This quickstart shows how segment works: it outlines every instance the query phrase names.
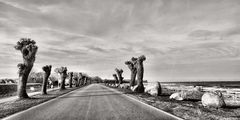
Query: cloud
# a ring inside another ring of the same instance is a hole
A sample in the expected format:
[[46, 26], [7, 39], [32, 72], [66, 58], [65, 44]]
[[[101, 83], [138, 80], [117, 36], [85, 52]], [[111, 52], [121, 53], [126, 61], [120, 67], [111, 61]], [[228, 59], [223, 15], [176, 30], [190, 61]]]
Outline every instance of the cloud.
[[[16, 63], [21, 62], [21, 56], [19, 52], [15, 51], [12, 47], [21, 37], [29, 37], [35, 40], [39, 48], [35, 65], [36, 69], [46, 64], [52, 64], [55, 66], [68, 66], [71, 71], [83, 71], [105, 77], [110, 77], [115, 67], [123, 68], [124, 71], [129, 71], [123, 62], [134, 56], [136, 57], [143, 54], [147, 55], [147, 61], [144, 63], [147, 71], [145, 77], [148, 79], [158, 79], [160, 72], [165, 77], [171, 77], [168, 71], [172, 71], [172, 65], [178, 66], [174, 73], [180, 76], [187, 76], [192, 67], [198, 67], [199, 76], [205, 75], [204, 70], [211, 72], [215, 74], [215, 70], [208, 68], [205, 69], [201, 67], [202, 64], [214, 67], [218, 65], [216, 64], [212, 65], [214, 60], [220, 66], [215, 68], [230, 68], [235, 69], [233, 64], [229, 67], [220, 64], [232, 62], [239, 59], [239, 23], [240, 19], [239, 14], [239, 0], [232, 0], [228, 1], [222, 0], [214, 1], [216, 0], [185, 0], [181, 1], [177, 0], [103, 0], [53, 0], [49, 1], [31, 0], [0, 0], [0, 58], [7, 63], [4, 67], [8, 67], [10, 73], [6, 74], [16, 76]], [[232, 75], [232, 73], [226, 72], [223, 76]], [[125, 72], [124, 76], [129, 76], [129, 72]]]
[[219, 32], [215, 31], [203, 30], [194, 30], [196, 31], [192, 31], [189, 35], [190, 39], [194, 39], [193, 40], [195, 39], [200, 40], [198, 39], [203, 40], [212, 40], [219, 39], [219, 37], [221, 37]]
[[229, 36], [240, 35], [240, 26], [237, 26], [233, 28], [225, 31], [224, 36], [228, 36], [227, 37]]

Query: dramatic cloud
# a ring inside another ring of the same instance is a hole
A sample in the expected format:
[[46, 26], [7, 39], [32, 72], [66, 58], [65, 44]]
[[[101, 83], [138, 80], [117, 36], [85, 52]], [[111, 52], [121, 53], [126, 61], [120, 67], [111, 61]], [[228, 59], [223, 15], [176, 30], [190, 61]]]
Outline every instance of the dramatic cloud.
[[116, 67], [123, 68], [125, 78], [129, 78], [129, 72], [124, 62], [133, 56], [146, 55], [148, 60], [145, 63], [145, 78], [150, 81], [158, 80], [165, 81], [170, 79], [183, 78], [183, 79], [196, 77], [196, 79], [219, 78], [231, 79], [240, 77], [239, 61], [240, 35], [240, 1], [238, 0], [49, 0], [0, 0], [0, 54], [1, 64], [0, 77], [17, 77], [17, 63], [21, 62], [21, 56], [19, 52], [13, 49], [14, 44], [22, 37], [26, 37], [34, 39], [39, 47], [36, 61], [34, 69], [39, 71], [42, 65], [51, 64], [56, 67], [63, 66], [67, 66], [70, 71], [80, 71], [85, 72], [91, 75], [98, 75], [107, 78], [111, 78]]

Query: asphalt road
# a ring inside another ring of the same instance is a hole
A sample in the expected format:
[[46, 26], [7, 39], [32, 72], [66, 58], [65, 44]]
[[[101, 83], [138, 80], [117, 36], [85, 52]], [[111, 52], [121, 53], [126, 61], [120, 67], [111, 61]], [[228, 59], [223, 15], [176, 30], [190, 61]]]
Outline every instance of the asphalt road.
[[117, 91], [99, 84], [92, 84], [86, 87], [81, 88], [70, 93], [50, 101], [14, 115], [4, 119], [15, 120], [173, 120], [177, 119], [177, 118], [159, 110], [153, 108], [149, 106], [124, 95]]

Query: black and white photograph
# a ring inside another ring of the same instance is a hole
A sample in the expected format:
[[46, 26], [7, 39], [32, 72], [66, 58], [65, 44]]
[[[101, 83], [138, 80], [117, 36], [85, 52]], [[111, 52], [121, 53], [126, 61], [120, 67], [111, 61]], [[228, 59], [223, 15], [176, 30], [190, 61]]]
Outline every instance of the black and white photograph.
[[0, 0], [0, 119], [5, 120], [240, 120], [240, 0]]

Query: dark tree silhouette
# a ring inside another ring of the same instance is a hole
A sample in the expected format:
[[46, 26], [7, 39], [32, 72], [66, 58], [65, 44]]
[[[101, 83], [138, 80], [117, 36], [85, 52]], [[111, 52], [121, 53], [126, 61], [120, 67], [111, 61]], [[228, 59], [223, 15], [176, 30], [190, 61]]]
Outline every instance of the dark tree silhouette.
[[50, 65], [45, 65], [47, 66], [43, 66], [42, 69], [44, 72], [43, 82], [42, 87], [42, 92], [41, 90], [42, 95], [48, 94], [47, 93], [47, 85], [48, 79], [51, 73], [51, 70], [52, 66]]
[[123, 80], [123, 79], [122, 75], [123, 71], [124, 70], [116, 68], [115, 70], [118, 76], [119, 84], [122, 84]]
[[87, 83], [88, 77], [86, 75], [84, 78], [84, 85], [88, 84]]
[[83, 78], [82, 80], [83, 76], [83, 75], [80, 71], [78, 74], [78, 86], [82, 85], [82, 84]]
[[75, 86], [76, 87], [78, 87], [79, 83], [78, 85], [78, 81], [79, 77], [78, 79], [78, 73], [76, 72], [73, 73], [73, 78]]
[[142, 93], [144, 92], [144, 88], [143, 81], [144, 70], [143, 61], [147, 60], [145, 59], [147, 58], [143, 55], [139, 57], [138, 57], [136, 65], [137, 67], [137, 81], [138, 79], [137, 88], [136, 87], [135, 92]]
[[85, 76], [82, 74], [81, 80], [80, 83], [82, 85], [84, 85]]
[[135, 81], [137, 72], [136, 62], [137, 64], [137, 58], [132, 57], [131, 61], [126, 61], [125, 64], [127, 65], [131, 72], [131, 75], [130, 86], [134, 86], [135, 85]]
[[72, 88], [72, 82], [73, 76], [73, 72], [70, 72], [68, 73], [69, 77], [69, 87]]
[[17, 45], [14, 46], [15, 49], [20, 51], [22, 54], [23, 59], [23, 63], [20, 63], [17, 65], [19, 70], [18, 72], [19, 74], [19, 80], [18, 85], [17, 94], [19, 98], [19, 99], [28, 98], [30, 98], [29, 97], [26, 91], [26, 86], [28, 78], [28, 76], [34, 64], [35, 60], [35, 58], [38, 48], [35, 44], [37, 43], [35, 41], [30, 39], [31, 38], [21, 38], [20, 41], [17, 42]]
[[67, 67], [59, 67], [61, 68], [57, 68], [56, 67], [55, 72], [60, 74], [61, 80], [60, 89], [58, 90], [64, 90], [65, 88], [65, 80], [67, 76]]
[[114, 80], [115, 78], [115, 83], [119, 83], [119, 82], [118, 78], [116, 74], [113, 74]]

